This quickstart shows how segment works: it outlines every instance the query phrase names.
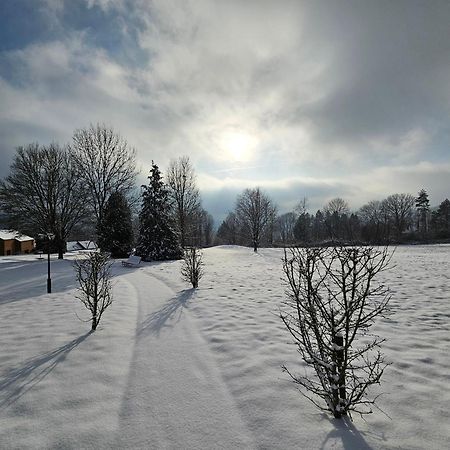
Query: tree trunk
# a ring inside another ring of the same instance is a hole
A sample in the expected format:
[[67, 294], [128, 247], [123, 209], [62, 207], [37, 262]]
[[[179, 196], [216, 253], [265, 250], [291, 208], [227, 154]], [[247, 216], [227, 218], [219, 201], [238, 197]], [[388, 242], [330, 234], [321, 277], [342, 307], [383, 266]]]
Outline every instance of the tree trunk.
[[97, 290], [95, 287], [95, 293], [94, 291], [95, 298], [93, 299], [94, 303], [93, 305], [92, 322], [92, 331], [95, 331], [97, 327], [98, 322], [97, 317]]
[[[336, 392], [339, 407], [343, 407], [346, 399], [345, 374], [343, 365], [344, 361], [344, 350], [343, 346], [344, 342], [343, 336], [339, 334], [334, 336], [334, 344], [336, 345], [335, 356], [335, 360], [337, 367], [337, 373], [339, 374], [339, 378], [337, 382], [339, 388]], [[335, 413], [335, 417], [340, 418], [344, 415], [346, 415], [346, 412], [340, 410], [338, 417]]]

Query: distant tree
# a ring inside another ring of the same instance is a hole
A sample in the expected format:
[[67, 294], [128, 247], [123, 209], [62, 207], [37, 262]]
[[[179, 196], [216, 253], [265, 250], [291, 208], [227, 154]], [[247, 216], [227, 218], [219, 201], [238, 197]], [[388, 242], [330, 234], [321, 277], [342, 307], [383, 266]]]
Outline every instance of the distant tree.
[[346, 214], [343, 218], [343, 225], [346, 235], [346, 239], [350, 242], [356, 242], [360, 240], [361, 236], [361, 225], [360, 220], [357, 214], [353, 213], [347, 218]]
[[430, 206], [428, 195], [425, 189], [421, 189], [418, 194], [418, 196], [415, 200], [415, 204], [417, 212], [418, 222], [418, 231], [424, 236], [428, 231], [428, 220], [429, 216]]
[[204, 267], [203, 259], [203, 255], [201, 250], [195, 247], [189, 247], [184, 250], [184, 260], [181, 269], [181, 273], [184, 280], [191, 283], [194, 289], [198, 287], [199, 281], [203, 276], [204, 274], [203, 265]]
[[249, 236], [254, 250], [256, 253], [262, 238], [271, 225], [276, 210], [275, 206], [270, 198], [258, 188], [247, 189], [238, 197], [236, 207], [236, 216], [243, 230], [248, 230]]
[[275, 222], [276, 238], [279, 241], [284, 245], [294, 242], [295, 238], [294, 233], [294, 229], [297, 218], [295, 212], [288, 212], [277, 217]]
[[214, 232], [213, 228], [214, 224], [214, 220], [212, 216], [206, 210], [199, 208], [196, 212], [192, 217], [191, 229], [190, 234], [190, 240], [192, 245], [199, 247], [208, 247], [212, 245]]
[[78, 167], [79, 175], [87, 189], [89, 195], [85, 200], [91, 207], [98, 225], [101, 221], [105, 205], [112, 192], [120, 192], [126, 195], [132, 192], [135, 185], [136, 171], [135, 150], [130, 148], [127, 142], [111, 128], [104, 125], [97, 124], [84, 129], [79, 129], [74, 132], [73, 138], [72, 151]]
[[312, 237], [313, 241], [318, 242], [319, 242], [325, 238], [325, 219], [323, 214], [321, 210], [318, 210], [315, 215], [313, 219], [312, 228]]
[[238, 244], [239, 240], [239, 224], [235, 212], [230, 212], [225, 219], [221, 224], [218, 229], [216, 235], [218, 243], [223, 244], [227, 244], [234, 245]]
[[294, 235], [296, 240], [303, 243], [309, 243], [312, 239], [312, 226], [313, 218], [309, 215], [310, 214], [306, 212], [299, 215], [295, 224], [294, 230]]
[[283, 368], [299, 387], [301, 394], [321, 409], [329, 411], [337, 418], [356, 412], [363, 414], [372, 412], [374, 401], [368, 397], [369, 387], [379, 383], [386, 366], [384, 359], [378, 349], [383, 340], [369, 331], [376, 318], [384, 313], [390, 299], [389, 290], [382, 284], [374, 282], [374, 278], [388, 267], [390, 256], [387, 250], [368, 247], [337, 247], [319, 248], [291, 248], [285, 254], [283, 265], [288, 297], [280, 316], [291, 336], [306, 367], [303, 373], [293, 374], [287, 367]]
[[150, 173], [148, 186], [142, 186], [142, 205], [139, 217], [140, 223], [138, 241], [136, 250], [136, 254], [140, 256], [145, 260], [161, 260], [180, 259], [182, 256], [182, 250], [179, 245], [177, 236], [171, 225], [169, 191], [163, 182], [160, 171], [157, 165], [153, 163]]
[[394, 226], [396, 231], [396, 237], [400, 238], [401, 234], [411, 225], [412, 215], [412, 209], [415, 203], [415, 198], [410, 194], [403, 193], [401, 194], [392, 194], [383, 201], [383, 206]]
[[108, 260], [108, 255], [100, 252], [93, 252], [88, 254], [82, 259], [78, 259], [74, 261], [74, 267], [77, 280], [79, 284], [79, 292], [77, 297], [91, 313], [91, 330], [95, 331], [105, 310], [112, 304], [113, 299], [112, 294], [111, 275], [110, 271], [111, 265]]
[[199, 191], [196, 185], [196, 179], [194, 170], [188, 156], [183, 156], [176, 160], [171, 161], [168, 169], [167, 182], [172, 203], [176, 227], [179, 234], [180, 243], [183, 248], [187, 245], [192, 243], [198, 238], [195, 234], [195, 223], [198, 216], [201, 211], [201, 201]]
[[0, 205], [8, 216], [10, 226], [34, 235], [51, 233], [55, 235], [54, 244], [58, 251], [58, 257], [62, 260], [65, 249], [65, 241], [75, 225], [81, 221], [85, 212], [85, 202], [80, 200], [86, 196], [86, 191], [80, 179], [79, 172], [69, 151], [56, 144], [41, 147], [37, 144], [31, 144], [25, 147], [19, 147], [14, 158], [10, 173], [4, 180], [0, 181]]
[[304, 214], [308, 212], [308, 200], [306, 196], [304, 196], [296, 206], [294, 209], [294, 211], [296, 214], [298, 216], [302, 214]]
[[101, 221], [98, 226], [97, 234], [98, 238], [98, 244], [100, 249], [105, 252], [110, 252], [112, 257], [124, 258], [128, 256], [132, 249], [133, 243], [133, 230], [131, 210], [125, 195], [121, 192], [113, 192], [105, 205]]
[[432, 221], [433, 229], [436, 236], [440, 238], [446, 238], [450, 237], [450, 199], [445, 199], [439, 206], [437, 211], [433, 212]]
[[327, 238], [334, 240], [337, 239], [345, 239], [346, 229], [346, 224], [342, 222], [347, 221], [350, 209], [346, 201], [338, 197], [331, 200], [325, 205], [323, 209], [324, 213], [324, 220], [325, 228], [327, 232]]
[[383, 207], [383, 203], [377, 200], [373, 200], [362, 206], [358, 213], [359, 219], [360, 217], [362, 238], [367, 242], [375, 244], [385, 242], [388, 238], [388, 229], [387, 216]]
[[324, 207], [324, 212], [325, 214], [329, 213], [330, 215], [331, 216], [336, 213], [340, 216], [344, 214], [349, 215], [350, 211], [350, 209], [348, 203], [343, 199], [339, 197], [335, 198], [334, 198], [327, 203]]

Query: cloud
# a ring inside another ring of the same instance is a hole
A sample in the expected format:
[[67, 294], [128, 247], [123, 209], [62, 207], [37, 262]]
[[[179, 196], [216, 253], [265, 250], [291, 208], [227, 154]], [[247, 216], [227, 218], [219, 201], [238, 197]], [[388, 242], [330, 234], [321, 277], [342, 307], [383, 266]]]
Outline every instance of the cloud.
[[[444, 1], [425, 6], [418, 2], [343, 2], [253, 1], [152, 1], [106, 0], [64, 1], [48, 0], [34, 3], [20, 3], [15, 10], [8, 6], [9, 24], [3, 28], [0, 52], [0, 176], [6, 175], [16, 146], [32, 142], [69, 141], [74, 130], [100, 121], [113, 126], [137, 149], [140, 165], [145, 175], [153, 159], [164, 169], [171, 158], [187, 154], [195, 165], [205, 200], [212, 209], [228, 209], [232, 197], [245, 187], [259, 186], [271, 192], [286, 210], [305, 195], [310, 198], [311, 208], [317, 209], [334, 196], [344, 196], [355, 208], [370, 199], [400, 190], [414, 193], [422, 187], [428, 188], [436, 202], [449, 195], [442, 181], [448, 161], [448, 139], [450, 135], [450, 61], [448, 57], [450, 5]], [[40, 25], [19, 39], [13, 36], [13, 28], [23, 29], [23, 16]]]

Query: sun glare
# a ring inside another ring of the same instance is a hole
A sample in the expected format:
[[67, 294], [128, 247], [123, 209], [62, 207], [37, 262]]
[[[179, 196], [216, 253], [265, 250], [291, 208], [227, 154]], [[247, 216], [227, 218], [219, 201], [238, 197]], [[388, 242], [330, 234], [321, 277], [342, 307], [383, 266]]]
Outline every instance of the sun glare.
[[225, 152], [225, 156], [226, 158], [236, 162], [243, 162], [248, 161], [252, 158], [257, 141], [255, 137], [246, 132], [240, 132], [232, 131], [224, 134], [222, 140], [222, 146]]

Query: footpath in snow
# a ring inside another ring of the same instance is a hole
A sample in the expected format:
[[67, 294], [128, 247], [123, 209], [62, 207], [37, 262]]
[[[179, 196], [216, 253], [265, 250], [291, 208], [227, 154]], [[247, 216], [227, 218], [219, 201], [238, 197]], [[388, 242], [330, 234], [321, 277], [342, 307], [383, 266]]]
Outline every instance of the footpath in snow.
[[165, 284], [141, 270], [125, 276], [136, 288], [139, 301], [139, 309], [135, 345], [126, 389], [120, 411], [119, 426], [113, 445], [123, 448], [253, 448], [252, 439], [241, 418], [206, 344], [201, 337], [188, 309], [193, 290], [188, 289], [177, 294]]

